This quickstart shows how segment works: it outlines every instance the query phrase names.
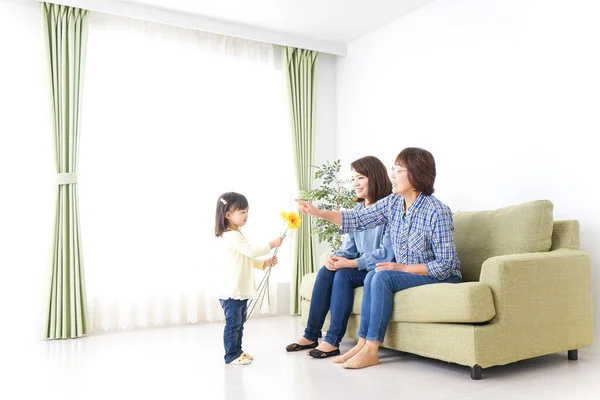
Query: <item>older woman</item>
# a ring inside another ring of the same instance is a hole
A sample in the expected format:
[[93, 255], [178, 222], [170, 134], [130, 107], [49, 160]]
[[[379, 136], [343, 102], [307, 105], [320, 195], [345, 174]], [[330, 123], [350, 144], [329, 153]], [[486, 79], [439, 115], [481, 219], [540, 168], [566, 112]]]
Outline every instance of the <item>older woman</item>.
[[[315, 358], [325, 358], [339, 354], [339, 345], [345, 333], [352, 308], [354, 293], [353, 289], [362, 285], [368, 272], [375, 269], [378, 262], [394, 261], [393, 254], [387, 223], [364, 231], [346, 235], [342, 248], [329, 257], [318, 273], [313, 291], [306, 329], [300, 339], [286, 347], [287, 352], [311, 349], [308, 354]], [[358, 211], [370, 208], [379, 200], [389, 195], [393, 189], [384, 164], [377, 157], [366, 156], [351, 163], [353, 187], [355, 191], [357, 206], [353, 209]], [[316, 341], [320, 335], [328, 311], [330, 311], [330, 325], [326, 335], [320, 344]]]
[[434, 157], [427, 150], [416, 148], [405, 148], [397, 157], [391, 174], [393, 194], [379, 201], [373, 206], [365, 209], [339, 212], [320, 210], [306, 201], [298, 200], [302, 212], [319, 217], [340, 225], [343, 233], [363, 230], [388, 223], [396, 262], [378, 263], [376, 269], [368, 273], [365, 279], [358, 344], [333, 362], [343, 363], [344, 368], [362, 368], [378, 364], [378, 348], [383, 341], [392, 312], [393, 294], [401, 290], [426, 284], [443, 283], [457, 283], [462, 281], [454, 239], [454, 227], [450, 208], [433, 196], [436, 171]]

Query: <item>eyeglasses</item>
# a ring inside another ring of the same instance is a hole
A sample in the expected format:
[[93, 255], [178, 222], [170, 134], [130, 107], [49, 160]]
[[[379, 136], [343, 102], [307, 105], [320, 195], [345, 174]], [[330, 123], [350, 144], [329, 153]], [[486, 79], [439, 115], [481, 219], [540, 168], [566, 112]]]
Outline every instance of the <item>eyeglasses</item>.
[[392, 173], [394, 174], [403, 172], [408, 170], [405, 168], [403, 168], [398, 165], [393, 165], [391, 169]]

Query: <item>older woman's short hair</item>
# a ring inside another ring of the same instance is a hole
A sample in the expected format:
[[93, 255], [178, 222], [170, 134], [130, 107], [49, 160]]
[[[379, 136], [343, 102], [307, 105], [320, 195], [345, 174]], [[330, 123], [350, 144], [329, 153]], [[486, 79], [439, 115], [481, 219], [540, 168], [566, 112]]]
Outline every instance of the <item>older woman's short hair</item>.
[[407, 177], [412, 186], [418, 191], [428, 196], [434, 194], [434, 186], [436, 175], [436, 167], [433, 155], [427, 150], [419, 148], [410, 147], [402, 150], [396, 159], [396, 163], [407, 169]]

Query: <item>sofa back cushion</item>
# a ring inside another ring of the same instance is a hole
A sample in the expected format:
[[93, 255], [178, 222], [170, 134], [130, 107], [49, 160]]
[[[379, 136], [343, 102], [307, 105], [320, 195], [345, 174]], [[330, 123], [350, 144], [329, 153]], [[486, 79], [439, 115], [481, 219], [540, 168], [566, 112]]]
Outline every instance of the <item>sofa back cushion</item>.
[[577, 220], [563, 220], [561, 221], [554, 221], [553, 227], [551, 251], [562, 248], [566, 248], [574, 250], [580, 250], [580, 234], [579, 236], [580, 225]]
[[468, 212], [454, 212], [455, 238], [458, 256], [461, 264], [461, 270], [464, 281], [478, 281], [483, 262], [489, 258], [500, 255], [550, 251], [553, 228], [553, 204], [548, 200], [537, 200], [495, 210]]

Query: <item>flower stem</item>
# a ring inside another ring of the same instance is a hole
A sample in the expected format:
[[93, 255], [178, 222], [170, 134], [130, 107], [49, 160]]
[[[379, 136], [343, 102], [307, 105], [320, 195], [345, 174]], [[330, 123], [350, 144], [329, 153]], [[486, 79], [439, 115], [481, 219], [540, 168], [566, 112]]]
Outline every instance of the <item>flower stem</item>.
[[[282, 238], [285, 238], [288, 230], [288, 228], [286, 228], [284, 232], [281, 235]], [[275, 249], [273, 253], [273, 257], [275, 257], [277, 255], [279, 247], [275, 248]]]
[[[257, 290], [257, 294], [256, 298], [251, 300], [247, 313], [247, 319], [249, 319], [253, 312], [256, 304], [260, 302], [259, 306], [259, 310], [261, 309], [266, 295], [268, 304], [270, 307], [270, 293], [269, 280], [272, 266], [270, 266], [265, 269], [265, 274], [262, 279], [258, 286]], [[282, 239], [286, 237], [288, 230], [287, 226], [284, 231], [281, 235]], [[279, 247], [274, 249], [273, 256], [274, 257], [278, 254]]]

